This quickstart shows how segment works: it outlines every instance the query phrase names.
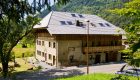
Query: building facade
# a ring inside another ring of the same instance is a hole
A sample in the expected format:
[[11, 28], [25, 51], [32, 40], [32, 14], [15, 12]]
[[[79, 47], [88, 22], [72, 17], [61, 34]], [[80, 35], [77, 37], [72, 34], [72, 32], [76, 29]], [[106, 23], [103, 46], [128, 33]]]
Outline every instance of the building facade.
[[[86, 64], [87, 44], [88, 44], [89, 50], [88, 49], [89, 60], [89, 64], [93, 64], [100, 63], [109, 62], [120, 61], [121, 59], [121, 53], [120, 55], [119, 51], [125, 48], [122, 44], [122, 34], [124, 34], [124, 31], [121, 29], [108, 22], [101, 18], [95, 15], [80, 14], [76, 13], [60, 12], [52, 11], [54, 12], [50, 12], [46, 17], [41, 20], [39, 24], [35, 25], [34, 28], [36, 31], [36, 58], [41, 61], [43, 61], [50, 65], [55, 66], [68, 66], [73, 65]], [[90, 22], [86, 22], [87, 18]], [[88, 37], [88, 42], [87, 41], [87, 35]]]

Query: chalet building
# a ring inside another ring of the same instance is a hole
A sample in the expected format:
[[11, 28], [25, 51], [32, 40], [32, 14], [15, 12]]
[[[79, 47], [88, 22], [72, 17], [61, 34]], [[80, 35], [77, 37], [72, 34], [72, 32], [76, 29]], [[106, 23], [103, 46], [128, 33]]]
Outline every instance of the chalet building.
[[[62, 12], [52, 11], [45, 17], [36, 25], [35, 24], [34, 28], [36, 31], [36, 58], [41, 61], [43, 61], [50, 65], [55, 66], [60, 66], [62, 65], [67, 66], [71, 65], [84, 64], [86, 63], [87, 45], [88, 43], [89, 49], [89, 53], [88, 51], [89, 59], [89, 64], [93, 64], [100, 63], [109, 62], [120, 61], [121, 59], [121, 54], [117, 51], [119, 51], [125, 48], [122, 44], [122, 34], [124, 34], [124, 32], [121, 28], [117, 27], [103, 19], [95, 15], [81, 14], [76, 13]], [[87, 44], [87, 34], [89, 39]]]

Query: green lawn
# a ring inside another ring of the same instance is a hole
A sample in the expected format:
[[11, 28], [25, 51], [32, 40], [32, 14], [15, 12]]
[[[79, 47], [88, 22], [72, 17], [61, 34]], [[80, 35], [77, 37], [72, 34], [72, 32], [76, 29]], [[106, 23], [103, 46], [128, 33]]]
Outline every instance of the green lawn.
[[[20, 66], [19, 67], [15, 67], [15, 71], [18, 72], [23, 71], [27, 71], [27, 69], [32, 67], [32, 65], [28, 63], [26, 62], [28, 61], [24, 62], [26, 61], [21, 58], [17, 58], [15, 59], [16, 61]], [[9, 62], [10, 67], [11, 66], [14, 66], [14, 63], [13, 62]], [[2, 67], [2, 64], [0, 62], [0, 67]]]
[[16, 58], [21, 58], [23, 53], [24, 53], [25, 58], [26, 57], [30, 57], [33, 56], [33, 55], [35, 51], [35, 46], [31, 45], [27, 45], [29, 46], [26, 48], [22, 48], [22, 45], [21, 44], [17, 44], [13, 49], [12, 51], [15, 55]]
[[[108, 74], [98, 73], [94, 73], [96, 74], [91, 74], [87, 75], [77, 76], [68, 78], [56, 79], [59, 80], [139, 80], [135, 77], [125, 76], [121, 77], [124, 79], [114, 79], [112, 78], [117, 78], [118, 76], [119, 75], [112, 74]], [[126, 79], [127, 78], [129, 79]]]

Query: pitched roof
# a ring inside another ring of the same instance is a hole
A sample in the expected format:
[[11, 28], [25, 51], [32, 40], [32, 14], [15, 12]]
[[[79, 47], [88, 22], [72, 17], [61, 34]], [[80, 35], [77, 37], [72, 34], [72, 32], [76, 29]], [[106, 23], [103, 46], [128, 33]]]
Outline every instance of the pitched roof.
[[[35, 24], [34, 28], [46, 28], [50, 34], [87, 34], [87, 27], [89, 23], [89, 26], [89, 34], [102, 34], [106, 35], [119, 34], [123, 34], [125, 33], [121, 28], [117, 27], [116, 26], [101, 18], [95, 15], [81, 14], [76, 13], [62, 12], [53, 11], [51, 12], [39, 22], [41, 23], [36, 25]], [[76, 24], [77, 20], [82, 23], [79, 23], [83, 25], [80, 26], [76, 26]], [[89, 20], [91, 22], [86, 22], [85, 20]]]

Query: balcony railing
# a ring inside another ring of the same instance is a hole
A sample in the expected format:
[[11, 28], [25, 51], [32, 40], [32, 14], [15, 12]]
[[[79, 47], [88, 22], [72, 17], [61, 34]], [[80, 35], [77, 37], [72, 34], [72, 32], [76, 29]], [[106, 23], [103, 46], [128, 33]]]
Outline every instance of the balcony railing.
[[[89, 47], [89, 52], [98, 52], [111, 51], [117, 51], [125, 49], [125, 46], [121, 45], [123, 46], [107, 46], [95, 47]], [[87, 47], [83, 47], [83, 52], [87, 52]]]

